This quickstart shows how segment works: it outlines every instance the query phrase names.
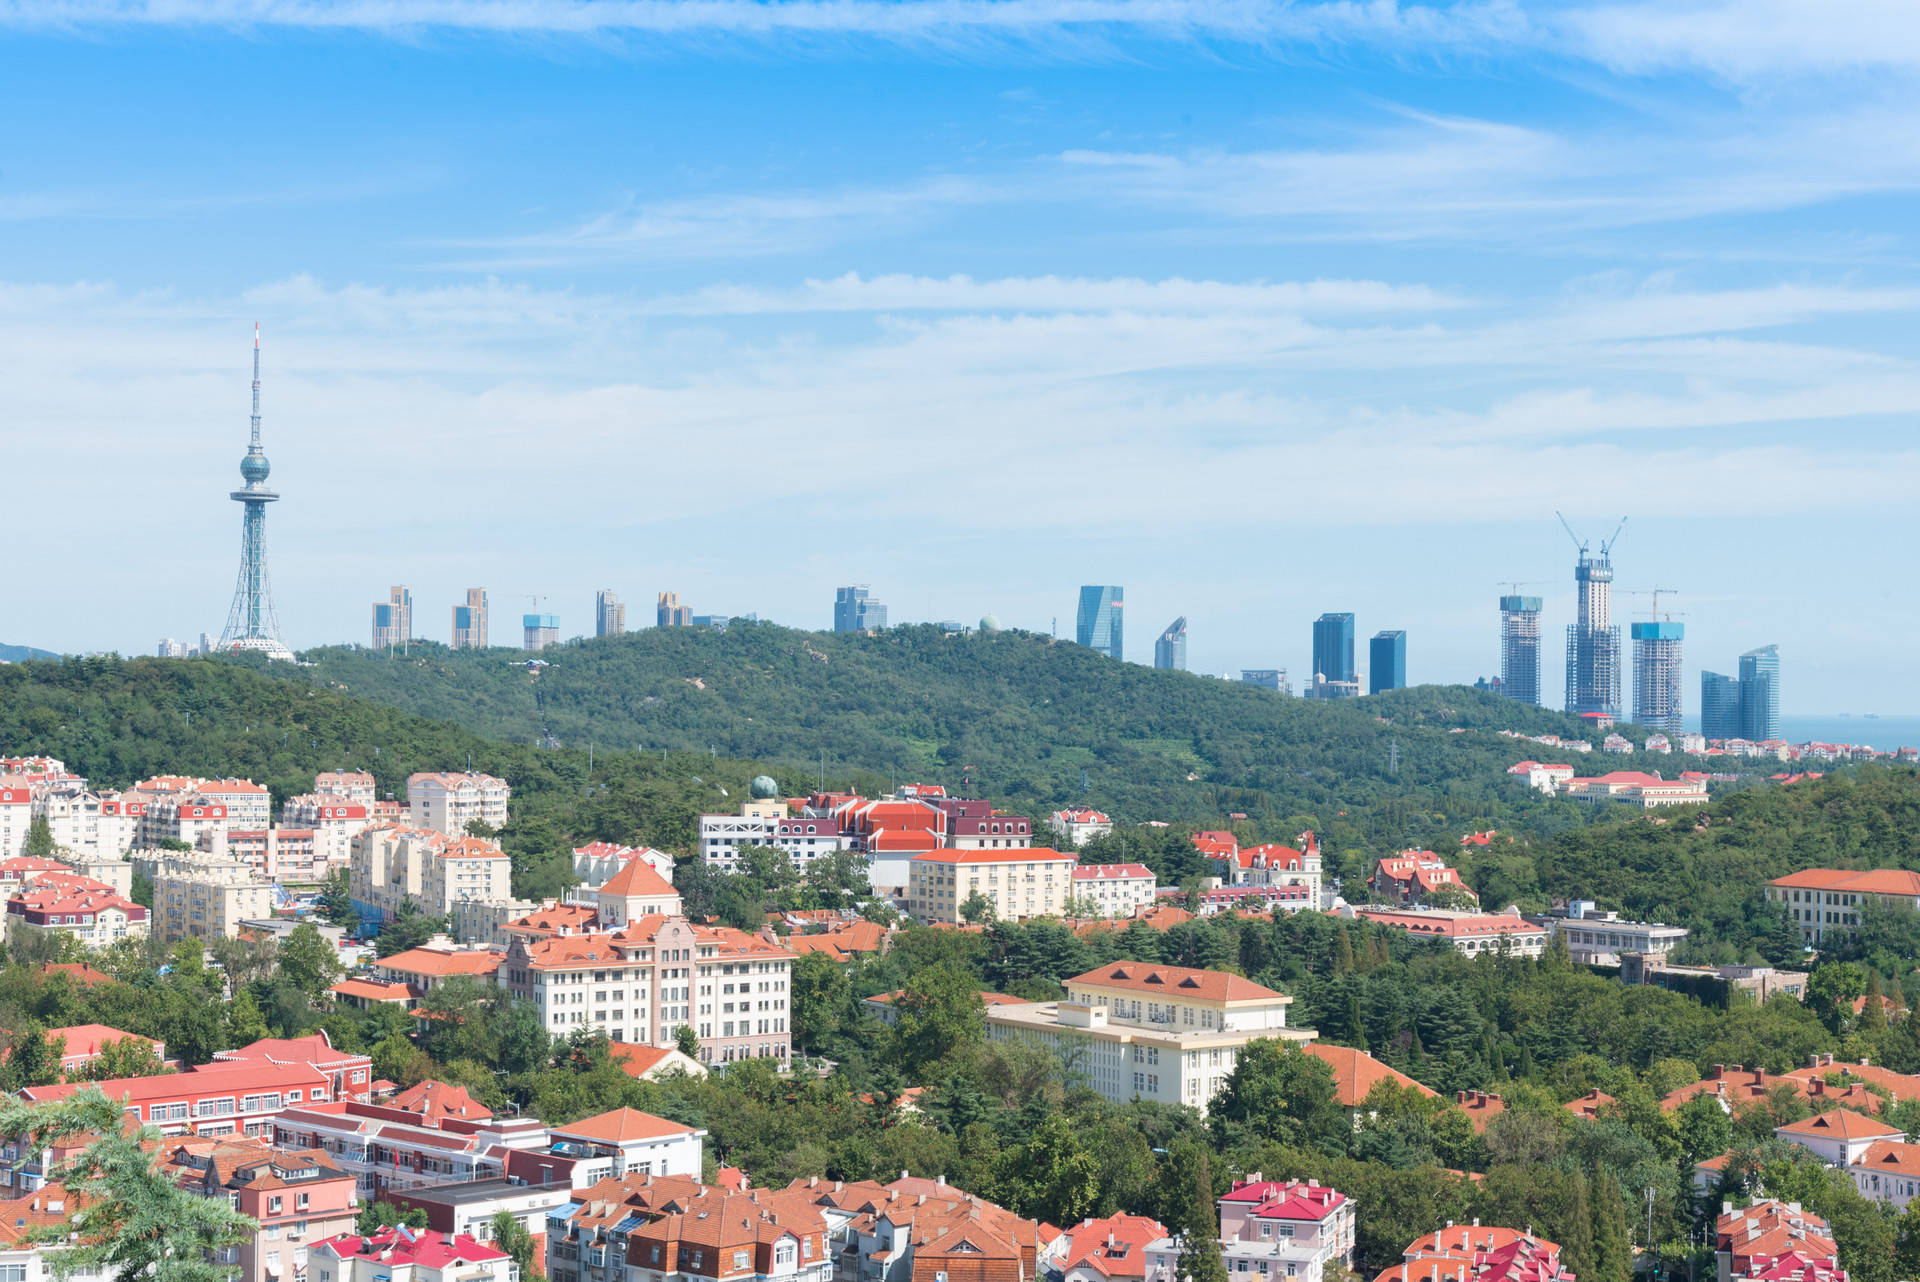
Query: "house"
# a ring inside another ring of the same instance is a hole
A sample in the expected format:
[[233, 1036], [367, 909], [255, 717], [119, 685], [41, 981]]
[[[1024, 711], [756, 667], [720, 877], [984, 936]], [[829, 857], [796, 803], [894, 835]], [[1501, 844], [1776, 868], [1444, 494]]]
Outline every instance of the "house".
[[702, 1185], [696, 1180], [653, 1176], [603, 1181], [577, 1194], [575, 1200], [549, 1214], [547, 1237], [547, 1271], [554, 1282], [621, 1282], [634, 1276], [669, 1282], [830, 1282], [835, 1264], [825, 1216], [807, 1195], [787, 1190], [736, 1190]]
[[673, 1047], [645, 1046], [633, 1043], [609, 1043], [609, 1053], [614, 1062], [631, 1076], [641, 1080], [657, 1080], [677, 1072], [693, 1077], [706, 1077], [709, 1069], [703, 1064]]
[[803, 1194], [826, 1221], [829, 1249], [837, 1262], [834, 1282], [936, 1282], [943, 1273], [949, 1282], [1036, 1282], [1041, 1275], [1043, 1254], [1059, 1233], [946, 1184], [944, 1179], [903, 1176], [885, 1186], [871, 1181], [844, 1183], [812, 1179], [793, 1182], [786, 1191]]
[[1518, 957], [1540, 957], [1546, 951], [1547, 929], [1522, 918], [1516, 909], [1496, 914], [1461, 913], [1424, 909], [1378, 909], [1361, 907], [1347, 910], [1347, 915], [1399, 929], [1417, 937], [1443, 939], [1457, 951], [1469, 957], [1502, 952]]
[[1048, 821], [1050, 827], [1058, 834], [1065, 845], [1072, 848], [1078, 848], [1094, 838], [1111, 834], [1114, 822], [1105, 813], [1088, 807], [1069, 807], [1052, 813]]
[[1920, 909], [1920, 873], [1899, 869], [1866, 870], [1808, 869], [1771, 880], [1765, 893], [1769, 902], [1784, 905], [1808, 944], [1818, 945], [1831, 933], [1846, 933], [1858, 926], [1862, 907], [1870, 900], [1888, 908]]
[[1062, 1282], [1144, 1282], [1151, 1276], [1148, 1263], [1149, 1247], [1169, 1236], [1165, 1227], [1151, 1218], [1121, 1213], [1099, 1219], [1089, 1218], [1063, 1232], [1053, 1245], [1050, 1272], [1058, 1271]]
[[1333, 1070], [1336, 1097], [1342, 1106], [1348, 1108], [1360, 1108], [1373, 1087], [1381, 1081], [1390, 1081], [1403, 1088], [1413, 1090], [1428, 1097], [1436, 1097], [1437, 1093], [1410, 1077], [1394, 1069], [1361, 1050], [1312, 1041], [1303, 1048], [1307, 1053], [1327, 1063]]
[[1241, 1048], [1261, 1037], [1303, 1043], [1312, 1040], [1313, 1030], [1288, 1028], [1285, 1013], [1293, 998], [1226, 972], [1118, 961], [1066, 980], [1066, 1001], [991, 1006], [985, 1015], [989, 1040], [1026, 1040], [1053, 1050], [1078, 1050], [1088, 1086], [1117, 1103], [1139, 1098], [1205, 1110], [1232, 1069]]
[[[1310, 1180], [1272, 1181], [1255, 1172], [1217, 1199], [1221, 1252], [1230, 1277], [1255, 1276], [1267, 1282], [1290, 1277], [1302, 1282], [1322, 1282], [1329, 1274], [1342, 1275], [1350, 1271], [1355, 1234], [1354, 1203], [1344, 1194]], [[1177, 1239], [1163, 1238], [1150, 1247], [1150, 1282], [1177, 1282], [1181, 1244]]]
[[1584, 1120], [1596, 1120], [1604, 1109], [1618, 1102], [1615, 1098], [1595, 1088], [1590, 1090], [1583, 1095], [1563, 1105], [1565, 1109]]
[[306, 1275], [314, 1245], [353, 1230], [356, 1210], [353, 1178], [321, 1151], [278, 1149], [256, 1138], [198, 1139], [177, 1140], [164, 1150], [160, 1168], [189, 1191], [206, 1198], [224, 1200], [257, 1224], [250, 1236], [230, 1251], [236, 1282], [273, 1282]]
[[99, 1024], [86, 1024], [45, 1030], [44, 1037], [51, 1046], [57, 1039], [62, 1043], [61, 1062], [62, 1072], [71, 1076], [98, 1058], [109, 1044], [128, 1041], [133, 1041], [151, 1049], [156, 1060], [165, 1060], [165, 1044]]
[[1544, 764], [1529, 759], [1510, 767], [1507, 773], [1525, 779], [1529, 787], [1546, 794], [1551, 795], [1559, 784], [1573, 778], [1576, 772], [1573, 766], [1566, 764]]
[[1881, 1140], [1871, 1144], [1848, 1164], [1848, 1173], [1863, 1196], [1891, 1204], [1896, 1211], [1902, 1211], [1920, 1192], [1920, 1145], [1891, 1140]]
[[1896, 1128], [1844, 1107], [1833, 1109], [1774, 1129], [1774, 1134], [1783, 1140], [1804, 1147], [1830, 1165], [1844, 1167], [1849, 1166], [1875, 1143], [1887, 1141], [1905, 1142], [1907, 1137]]
[[320, 1242], [312, 1249], [309, 1273], [312, 1282], [518, 1282], [518, 1269], [506, 1253], [469, 1237], [396, 1226], [365, 1237], [349, 1233]]
[[1483, 1133], [1493, 1118], [1505, 1112], [1506, 1106], [1501, 1095], [1480, 1090], [1462, 1090], [1456, 1092], [1454, 1107], [1465, 1114], [1469, 1119], [1476, 1133]]
[[497, 983], [497, 976], [506, 954], [501, 949], [460, 947], [444, 936], [437, 936], [426, 944], [376, 960], [373, 965], [377, 979], [388, 984], [405, 984], [417, 998], [424, 997], [453, 976], [466, 975], [488, 984]]
[[1562, 1267], [1560, 1246], [1522, 1230], [1490, 1226], [1452, 1224], [1416, 1239], [1403, 1253], [1403, 1263], [1381, 1272], [1375, 1282], [1574, 1282], [1574, 1276]]
[[1464, 882], [1457, 870], [1449, 866], [1434, 852], [1425, 850], [1407, 850], [1396, 856], [1381, 858], [1368, 884], [1375, 895], [1403, 906], [1420, 905], [1437, 896], [1461, 899], [1477, 904], [1479, 898]]
[[1769, 1198], [1737, 1210], [1727, 1205], [1715, 1223], [1717, 1276], [1724, 1282], [1847, 1282], [1847, 1273], [1840, 1267], [1835, 1244], [1825, 1220], [1804, 1211], [1798, 1203], [1783, 1203]]
[[1877, 1109], [1879, 1099], [1860, 1081], [1831, 1086], [1822, 1076], [1805, 1077], [1769, 1074], [1757, 1069], [1749, 1070], [1737, 1065], [1715, 1065], [1705, 1077], [1671, 1092], [1662, 1099], [1661, 1108], [1670, 1112], [1701, 1095], [1713, 1096], [1728, 1113], [1765, 1100], [1769, 1093], [1783, 1084], [1804, 1098], [1827, 1100], [1865, 1113]]
[[625, 1107], [550, 1130], [557, 1150], [564, 1146], [604, 1152], [612, 1158], [611, 1178], [622, 1178], [630, 1173], [686, 1176], [698, 1179], [702, 1170], [703, 1140], [708, 1132]]
[[1856, 1081], [1878, 1090], [1883, 1090], [1896, 1102], [1920, 1098], [1920, 1076], [1896, 1073], [1862, 1059], [1856, 1063], [1836, 1062], [1833, 1053], [1813, 1054], [1808, 1065], [1783, 1075], [1804, 1082], [1822, 1079], [1841, 1089]]
[[89, 950], [101, 950], [122, 939], [147, 937], [150, 926], [148, 910], [106, 884], [73, 873], [40, 873], [27, 889], [18, 891], [6, 903], [7, 923], [10, 933], [26, 932], [67, 935]]

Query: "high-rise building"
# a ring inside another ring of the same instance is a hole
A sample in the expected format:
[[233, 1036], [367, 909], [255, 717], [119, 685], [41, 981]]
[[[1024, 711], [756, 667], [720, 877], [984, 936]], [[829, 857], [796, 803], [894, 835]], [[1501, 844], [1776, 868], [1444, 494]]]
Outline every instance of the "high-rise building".
[[1543, 604], [1542, 598], [1537, 596], [1503, 595], [1500, 599], [1501, 621], [1501, 657], [1500, 692], [1513, 699], [1536, 705], [1541, 702], [1540, 618]]
[[488, 649], [488, 606], [486, 592], [481, 588], [471, 588], [467, 590], [465, 603], [452, 607], [452, 632], [451, 647], [457, 649]]
[[611, 589], [597, 591], [595, 601], [596, 636], [603, 637], [623, 635], [625, 631], [624, 614], [624, 605]]
[[1350, 613], [1325, 613], [1313, 624], [1313, 665], [1315, 675], [1329, 682], [1352, 683], [1356, 681], [1354, 615]]
[[183, 643], [171, 637], [165, 637], [160, 640], [156, 649], [156, 657], [165, 658], [188, 658], [188, 647]]
[[1253, 685], [1260, 688], [1286, 694], [1292, 694], [1286, 668], [1274, 669], [1242, 669], [1239, 678], [1240, 683]]
[[1378, 632], [1369, 642], [1369, 693], [1374, 694], [1406, 687], [1406, 635], [1403, 629]]
[[1612, 573], [1609, 556], [1610, 544], [1602, 544], [1600, 555], [1591, 556], [1582, 544], [1575, 572], [1578, 600], [1576, 621], [1567, 630], [1565, 710], [1573, 714], [1601, 713], [1617, 718], [1621, 715], [1622, 678], [1620, 629], [1611, 623], [1610, 604]]
[[1633, 719], [1636, 725], [1677, 736], [1685, 730], [1682, 685], [1684, 624], [1672, 621], [1632, 622], [1630, 629], [1634, 659]]
[[1782, 738], [1779, 705], [1779, 658], [1777, 645], [1766, 645], [1743, 654], [1739, 661], [1740, 702], [1743, 737], [1757, 743]]
[[229, 497], [243, 505], [243, 550], [236, 591], [220, 644], [222, 650], [255, 650], [277, 659], [290, 660], [294, 657], [282, 640], [272, 602], [265, 547], [265, 507], [280, 496], [265, 486], [271, 470], [261, 444], [259, 333], [256, 325], [253, 365], [250, 448], [239, 466], [245, 485]]
[[676, 592], [668, 591], [659, 593], [657, 605], [657, 626], [664, 627], [683, 626], [691, 626], [692, 618], [690, 607], [682, 606]]
[[372, 607], [371, 647], [375, 649], [403, 648], [411, 641], [411, 595], [408, 586], [391, 586], [388, 601], [375, 603]]
[[1080, 645], [1099, 650], [1115, 660], [1123, 659], [1123, 588], [1115, 585], [1083, 586], [1080, 591], [1077, 616], [1076, 639]]
[[887, 627], [888, 614], [886, 605], [871, 597], [867, 585], [851, 585], [837, 589], [834, 610], [834, 632], [861, 632], [882, 630]]
[[1737, 678], [1704, 670], [1701, 675], [1701, 733], [1709, 740], [1725, 740], [1744, 737], [1741, 709], [1740, 683]]
[[1167, 626], [1155, 643], [1154, 664], [1155, 669], [1185, 671], [1187, 666], [1186, 656], [1188, 632], [1186, 616], [1180, 616]]
[[559, 643], [559, 631], [558, 616], [553, 614], [524, 614], [523, 619], [523, 651], [538, 652]]

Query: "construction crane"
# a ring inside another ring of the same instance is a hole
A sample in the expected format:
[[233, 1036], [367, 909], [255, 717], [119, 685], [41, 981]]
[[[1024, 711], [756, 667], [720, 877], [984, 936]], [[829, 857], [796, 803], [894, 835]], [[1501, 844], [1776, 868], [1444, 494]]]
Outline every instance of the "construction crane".
[[534, 614], [539, 612], [540, 603], [549, 598], [544, 594], [527, 593]]
[[1518, 595], [1518, 589], [1525, 586], [1535, 586], [1544, 585], [1552, 581], [1504, 581], [1497, 581], [1497, 586], [1505, 587], [1510, 589], [1509, 595]]
[[1647, 596], [1652, 597], [1652, 603], [1649, 612], [1650, 617], [1656, 620], [1671, 620], [1673, 612], [1669, 611], [1663, 615], [1659, 607], [1659, 599], [1662, 594], [1676, 595], [1680, 590], [1667, 587], [1657, 587], [1647, 590], [1632, 590], [1622, 594], [1626, 595]]
[[[1608, 557], [1613, 546], [1615, 546], [1629, 519], [1624, 515], [1612, 535], [1600, 544], [1600, 558]], [[1583, 558], [1587, 555], [1589, 543], [1578, 536], [1562, 513], [1556, 510], [1556, 514]]]

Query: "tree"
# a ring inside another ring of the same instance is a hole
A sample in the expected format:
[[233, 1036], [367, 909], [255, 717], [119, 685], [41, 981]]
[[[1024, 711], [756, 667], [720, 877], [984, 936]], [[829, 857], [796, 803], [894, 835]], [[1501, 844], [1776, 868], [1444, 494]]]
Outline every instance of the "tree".
[[1853, 1024], [1853, 1001], [1866, 993], [1866, 973], [1863, 967], [1849, 962], [1823, 962], [1809, 975], [1805, 990], [1805, 1004], [1833, 1033], [1842, 1034]]
[[[214, 1263], [214, 1252], [251, 1240], [258, 1223], [232, 1209], [224, 1198], [203, 1198], [190, 1192], [156, 1169], [154, 1156], [144, 1146], [160, 1139], [151, 1128], [129, 1127], [121, 1106], [90, 1085], [60, 1100], [30, 1103], [11, 1098], [0, 1100], [0, 1134], [29, 1136], [36, 1149], [58, 1138], [90, 1134], [99, 1136], [64, 1167], [47, 1173], [49, 1180], [62, 1180], [83, 1216], [78, 1237], [45, 1257], [55, 1276], [63, 1280], [81, 1272], [101, 1272], [118, 1282], [226, 1282], [231, 1267]], [[66, 1241], [74, 1225], [58, 1222], [35, 1230], [29, 1237], [46, 1245]]]
[[376, 954], [383, 958], [413, 949], [425, 943], [436, 934], [445, 931], [449, 924], [447, 918], [427, 915], [413, 900], [403, 900], [393, 915], [383, 923], [374, 941]]
[[1074, 1224], [1091, 1211], [1100, 1194], [1101, 1173], [1097, 1161], [1084, 1145], [1071, 1120], [1062, 1112], [1052, 1112], [1033, 1130], [1024, 1144], [1003, 1152], [997, 1172], [997, 1190], [1019, 1214], [1059, 1224]]
[[1210, 1168], [1210, 1157], [1202, 1147], [1192, 1168], [1192, 1184], [1189, 1203], [1181, 1218], [1181, 1243], [1177, 1268], [1180, 1276], [1193, 1282], [1227, 1282], [1228, 1278], [1220, 1247]]
[[363, 1204], [356, 1216], [355, 1232], [364, 1237], [392, 1227], [425, 1228], [428, 1223], [428, 1216], [425, 1210], [415, 1207], [403, 1210], [394, 1204], [386, 1201], [377, 1201], [370, 1204]]
[[319, 902], [322, 912], [329, 924], [349, 928], [358, 928], [359, 916], [352, 903], [348, 871], [344, 868], [337, 868], [328, 874], [323, 882]]
[[310, 922], [302, 922], [294, 928], [280, 945], [278, 953], [279, 975], [308, 997], [310, 1001], [318, 1001], [343, 973], [336, 948]]
[[64, 1053], [64, 1038], [49, 1039], [37, 1025], [28, 1024], [15, 1038], [0, 1069], [0, 1083], [8, 1093], [28, 1087], [46, 1085], [59, 1081], [62, 1073], [61, 1061]]
[[507, 1253], [514, 1261], [522, 1279], [532, 1279], [535, 1248], [533, 1236], [521, 1221], [510, 1212], [502, 1210], [494, 1215], [492, 1222], [493, 1247]]
[[894, 1004], [896, 1018], [891, 1037], [890, 1056], [904, 1074], [918, 1084], [927, 1069], [960, 1048], [981, 1042], [985, 1035], [984, 1007], [976, 977], [952, 965], [938, 964], [915, 972]]
[[22, 850], [22, 854], [27, 857], [42, 859], [52, 859], [56, 851], [56, 845], [47, 819], [43, 814], [31, 819]]
[[846, 969], [824, 953], [810, 952], [799, 957], [791, 967], [790, 992], [791, 1024], [797, 1048], [818, 1049], [823, 1038], [835, 1029], [838, 1015], [850, 996], [850, 982]]
[[694, 1028], [689, 1025], [682, 1024], [675, 1028], [674, 1035], [677, 1049], [683, 1054], [697, 1061], [700, 1057], [700, 1043]]
[[153, 1043], [144, 1038], [129, 1036], [121, 1039], [109, 1039], [103, 1042], [96, 1057], [83, 1066], [79, 1075], [87, 1081], [105, 1081], [171, 1074], [175, 1071], [161, 1060]]
[[1594, 1282], [1627, 1282], [1634, 1266], [1627, 1214], [1619, 1182], [1611, 1173], [1601, 1172], [1594, 1181], [1591, 1197]]
[[1243, 1139], [1262, 1140], [1298, 1148], [1326, 1144], [1333, 1152], [1342, 1150], [1349, 1126], [1338, 1104], [1331, 1066], [1292, 1044], [1264, 1038], [1249, 1042], [1239, 1053], [1234, 1067], [1211, 1106], [1209, 1120], [1216, 1146], [1223, 1149]]
[[961, 903], [959, 911], [964, 921], [970, 924], [978, 924], [985, 921], [993, 921], [996, 915], [992, 901], [979, 891], [975, 890]]

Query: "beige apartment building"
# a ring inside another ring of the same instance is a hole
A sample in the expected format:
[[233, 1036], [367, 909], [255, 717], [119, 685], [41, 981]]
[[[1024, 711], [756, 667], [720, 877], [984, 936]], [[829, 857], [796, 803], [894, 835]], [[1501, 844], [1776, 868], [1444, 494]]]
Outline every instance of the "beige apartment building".
[[409, 777], [407, 788], [410, 821], [416, 826], [454, 835], [465, 834], [469, 822], [478, 819], [496, 831], [507, 823], [510, 788], [504, 780], [478, 772], [415, 773]]
[[147, 866], [154, 886], [153, 937], [169, 944], [188, 937], [209, 943], [216, 938], [235, 936], [244, 920], [271, 917], [275, 890], [274, 884], [256, 879], [251, 869], [240, 861], [207, 853], [142, 852], [134, 861], [136, 867]]
[[383, 825], [364, 830], [353, 839], [349, 867], [349, 890], [353, 899], [390, 917], [397, 913], [401, 904], [410, 900], [426, 913], [433, 916], [451, 915], [462, 902], [503, 903], [510, 900], [510, 860], [496, 843], [417, 827]]
[[922, 853], [909, 861], [908, 892], [910, 914], [924, 924], [957, 924], [964, 920], [961, 909], [976, 892], [985, 898], [997, 919], [1010, 921], [1038, 917], [1063, 915], [1068, 899], [1074, 895], [1074, 856], [1046, 848], [970, 849], [941, 848]]

